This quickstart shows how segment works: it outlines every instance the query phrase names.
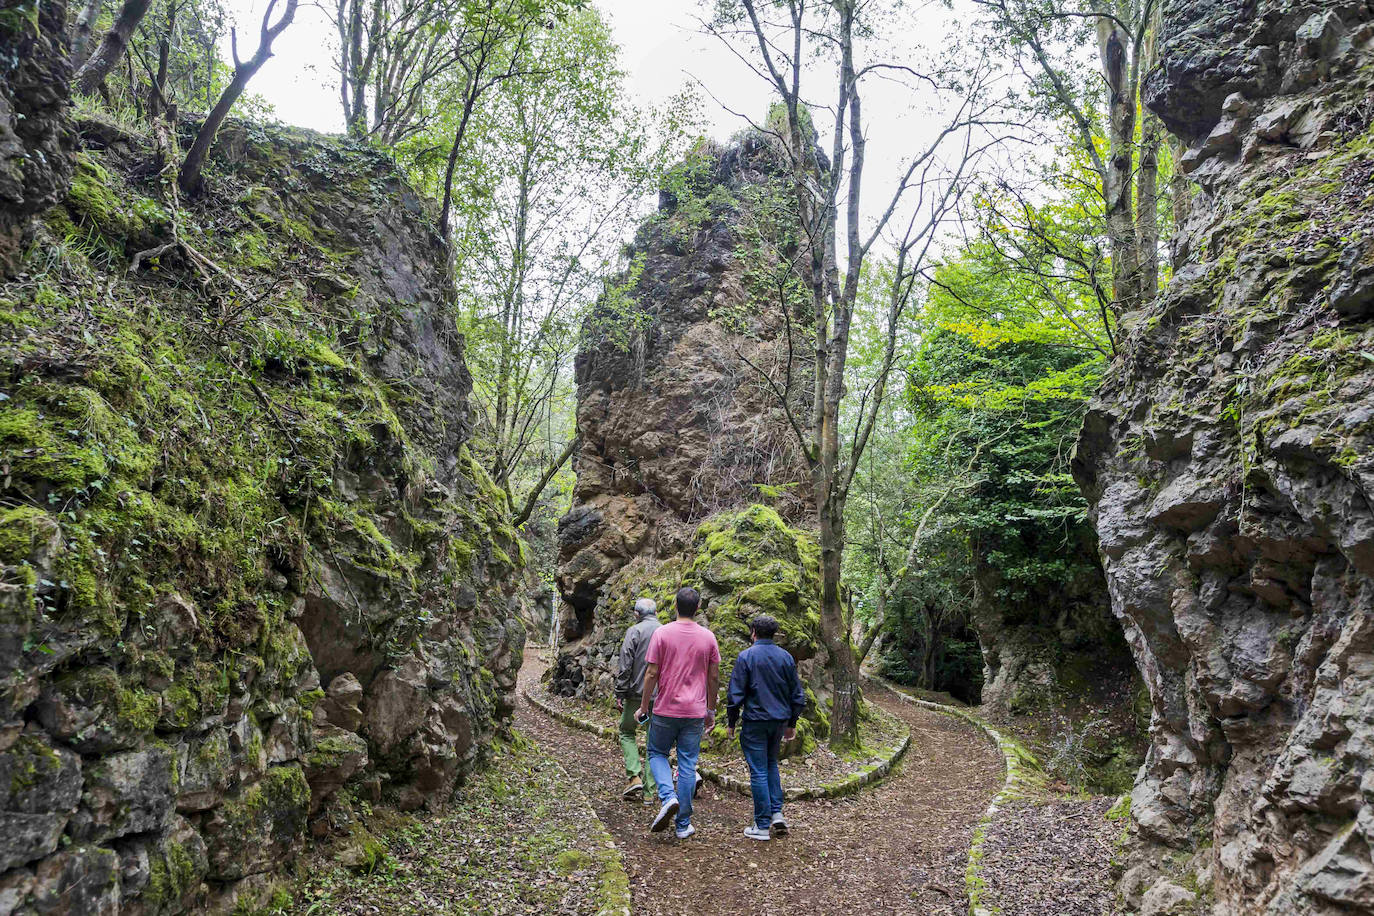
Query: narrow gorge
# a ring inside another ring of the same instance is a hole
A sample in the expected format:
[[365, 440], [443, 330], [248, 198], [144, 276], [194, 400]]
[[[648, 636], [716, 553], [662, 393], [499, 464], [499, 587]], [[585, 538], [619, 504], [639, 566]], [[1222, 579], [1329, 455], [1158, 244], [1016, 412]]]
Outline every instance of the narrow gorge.
[[[292, 0], [262, 10], [204, 0], [7, 0], [0, 9], [0, 915], [504, 913], [885, 912], [943, 916], [1338, 916], [1374, 912], [1374, 0], [1171, 0], [1131, 3], [983, 0], [918, 13], [905, 3], [662, 2], [663, 25], [628, 3], [339, 0], [303, 29]], [[780, 758], [790, 830], [752, 835], [751, 766], [723, 722], [704, 732], [695, 834], [660, 833], [614, 739], [635, 743], [611, 689], [636, 598], [653, 598], [665, 623], [680, 585], [697, 587], [727, 681], [760, 613], [775, 617], [807, 702]], [[270, 56], [272, 15], [315, 56], [281, 45], [343, 107], [342, 134], [290, 126], [290, 80], [260, 78], [210, 137], [204, 171], [188, 190], [179, 175], [217, 101], [246, 90], [250, 31]], [[662, 98], [619, 41], [657, 67], [686, 10], [722, 58], [676, 34], [724, 114], [711, 121], [692, 92]], [[736, 66], [765, 81], [755, 121], [716, 99]], [[970, 40], [893, 51], [938, 26]], [[851, 734], [839, 700], [863, 695]]]

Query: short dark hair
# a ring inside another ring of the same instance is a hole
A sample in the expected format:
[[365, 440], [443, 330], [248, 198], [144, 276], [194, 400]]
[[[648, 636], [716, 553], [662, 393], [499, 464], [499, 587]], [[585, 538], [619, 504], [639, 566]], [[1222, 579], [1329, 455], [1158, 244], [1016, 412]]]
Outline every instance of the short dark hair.
[[760, 639], [772, 639], [777, 633], [779, 626], [778, 621], [770, 615], [762, 614], [752, 618], [750, 622], [751, 631]]
[[679, 616], [686, 617], [694, 617], [700, 605], [700, 594], [696, 589], [689, 587], [682, 587], [676, 594], [675, 600], [676, 610]]

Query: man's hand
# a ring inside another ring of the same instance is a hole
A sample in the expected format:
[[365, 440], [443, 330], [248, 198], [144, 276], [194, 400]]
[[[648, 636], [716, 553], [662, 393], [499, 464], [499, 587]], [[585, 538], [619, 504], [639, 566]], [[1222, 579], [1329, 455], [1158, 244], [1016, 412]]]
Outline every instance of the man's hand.
[[713, 729], [715, 721], [715, 710], [707, 710], [704, 720], [704, 730], [708, 732]]
[[787, 727], [784, 731], [783, 736], [783, 740], [789, 742], [795, 739], [796, 735], [796, 731], [795, 727]]
[[622, 697], [617, 696], [615, 699], [615, 705], [617, 709], [623, 711], [624, 707], [624, 701]]

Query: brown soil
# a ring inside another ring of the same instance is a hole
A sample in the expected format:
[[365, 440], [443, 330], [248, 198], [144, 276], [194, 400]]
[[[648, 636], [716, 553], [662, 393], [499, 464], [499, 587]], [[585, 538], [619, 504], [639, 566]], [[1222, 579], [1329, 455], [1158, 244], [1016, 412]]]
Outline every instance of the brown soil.
[[984, 843], [983, 870], [988, 887], [981, 902], [995, 912], [1010, 916], [1109, 916], [1117, 911], [1110, 878], [1111, 860], [1122, 825], [1105, 818], [1114, 798], [1054, 799], [1039, 803], [1025, 802], [1001, 806]]
[[[516, 724], [565, 766], [624, 852], [637, 914], [750, 914], [768, 912], [803, 912], [819, 914], [964, 914], [967, 910], [963, 876], [974, 827], [1004, 779], [1001, 757], [971, 724], [901, 702], [881, 687], [869, 685], [866, 697], [911, 726], [912, 747], [889, 778], [861, 794], [837, 800], [791, 803], [787, 809], [791, 835], [760, 844], [741, 835], [753, 815], [748, 798], [707, 785], [692, 817], [698, 835], [687, 841], [649, 832], [650, 808], [619, 798], [625, 779], [617, 745], [555, 721], [521, 700]], [[537, 681], [545, 663], [531, 652], [521, 673], [522, 685]]]

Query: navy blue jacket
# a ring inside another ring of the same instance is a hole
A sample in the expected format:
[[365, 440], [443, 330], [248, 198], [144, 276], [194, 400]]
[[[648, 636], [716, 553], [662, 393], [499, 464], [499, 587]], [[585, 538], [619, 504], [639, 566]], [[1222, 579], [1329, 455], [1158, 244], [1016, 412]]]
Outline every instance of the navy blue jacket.
[[727, 692], [728, 725], [733, 728], [740, 715], [746, 721], [770, 721], [787, 720], [789, 727], [794, 727], [807, 701], [793, 657], [770, 639], [757, 639], [753, 646], [741, 652], [734, 664]]

